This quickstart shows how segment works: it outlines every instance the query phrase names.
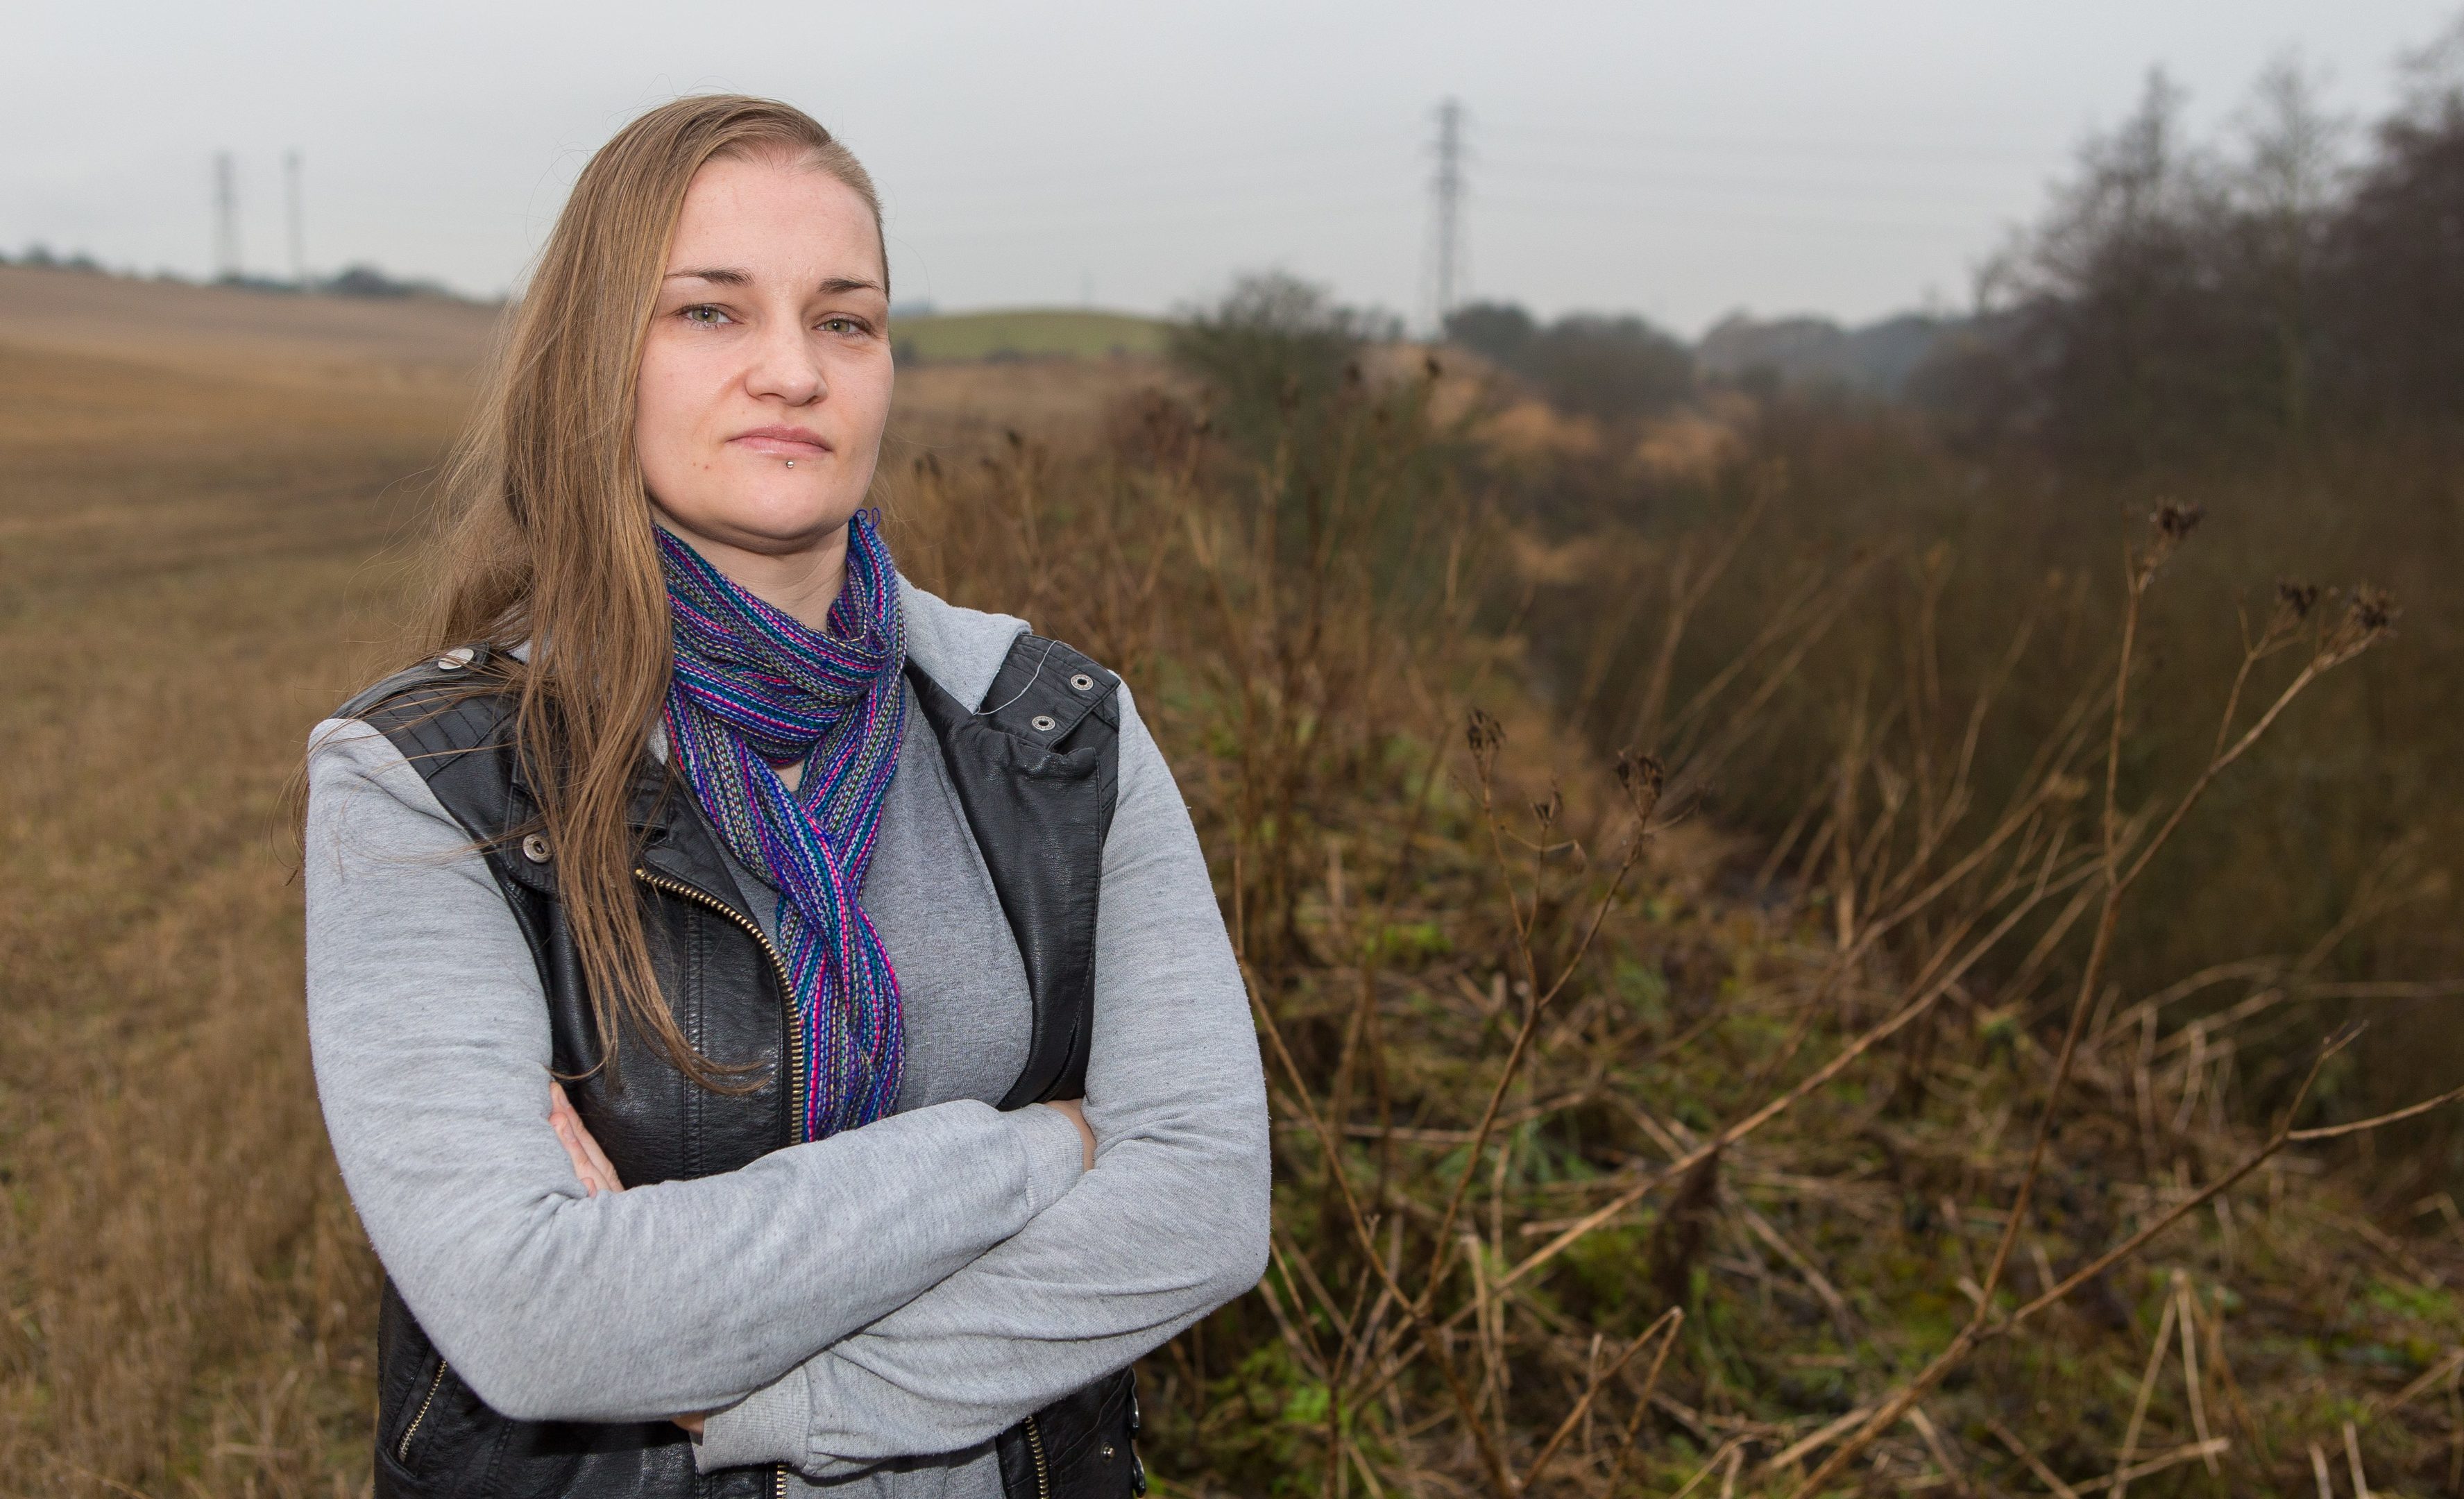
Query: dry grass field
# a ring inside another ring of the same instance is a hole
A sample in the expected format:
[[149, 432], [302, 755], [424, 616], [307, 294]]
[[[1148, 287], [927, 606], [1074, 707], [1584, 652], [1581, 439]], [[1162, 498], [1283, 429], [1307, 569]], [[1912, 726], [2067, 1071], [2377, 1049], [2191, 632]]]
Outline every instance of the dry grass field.
[[[420, 327], [421, 307], [381, 307], [397, 320], [319, 329], [283, 302], [253, 326], [254, 297], [0, 271], [0, 638], [12, 660], [0, 704], [7, 907], [0, 918], [0, 1166], [12, 1210], [0, 1220], [0, 1488], [12, 1492], [323, 1492], [356, 1463], [370, 1266], [321, 1138], [297, 1003], [299, 933], [282, 791], [307, 727], [346, 687], [400, 583], [384, 558], [459, 409], [482, 323], [473, 317], [458, 347]], [[144, 345], [143, 325], [165, 328], [159, 358]]]
[[[1637, 677], [1661, 762], [1597, 754], [1530, 690], [1534, 590], [1573, 564], [1469, 498], [1437, 453], [1414, 361], [1283, 408], [1281, 435], [1247, 457], [1158, 364], [927, 364], [903, 380], [886, 491], [903, 567], [959, 601], [1022, 611], [1129, 674], [1192, 800], [1253, 987], [1277, 1115], [1277, 1259], [1265, 1284], [1150, 1359], [1148, 1461], [1168, 1492], [1221, 1494], [2056, 1493], [2456, 1492], [2464, 1481], [2464, 1242], [2429, 1216], [2383, 1225], [2335, 1137], [2288, 1135], [2299, 1089], [2236, 1055], [2251, 1025], [2277, 1028], [2268, 1058], [2313, 1055], [2312, 971], [2287, 959], [2155, 986], [2035, 985], [2069, 934], [2129, 929], [2106, 889], [2189, 783], [2138, 778], [2101, 835], [2088, 789], [2141, 732], [2104, 729], [2112, 661], [2077, 651], [2082, 703], [2007, 811], [1929, 738], [1868, 737], [1839, 753], [1885, 794], [1809, 806], [1803, 871], [1691, 813], [1849, 604], [1847, 563], [1770, 596], [1753, 644], [1700, 690], [1661, 671]], [[0, 1496], [353, 1496], [365, 1488], [373, 1266], [329, 1160], [305, 1060], [288, 785], [308, 727], [389, 655], [415, 562], [428, 474], [458, 419], [490, 319], [458, 304], [333, 302], [0, 269]], [[1611, 561], [1637, 601], [1700, 599], [1744, 535], [1712, 529]], [[2380, 628], [2341, 606], [2294, 618], [2251, 680], [2256, 704], [2299, 664], [2375, 645]], [[1953, 678], [1924, 726], [1951, 738], [1987, 711]], [[2177, 1025], [2187, 996], [2232, 1002]], [[2169, 550], [2178, 516], [2132, 544]]]
[[[300, 1008], [298, 912], [286, 792], [308, 728], [381, 662], [396, 638], [429, 471], [459, 420], [494, 314], [453, 302], [309, 299], [0, 267], [0, 1494], [356, 1493], [364, 1475], [372, 1267], [331, 1164], [310, 1083]], [[921, 372], [902, 392], [912, 430], [947, 434], [1011, 422], [1045, 427], [1100, 404], [1127, 375], [1066, 368], [1023, 387], [955, 367]]]

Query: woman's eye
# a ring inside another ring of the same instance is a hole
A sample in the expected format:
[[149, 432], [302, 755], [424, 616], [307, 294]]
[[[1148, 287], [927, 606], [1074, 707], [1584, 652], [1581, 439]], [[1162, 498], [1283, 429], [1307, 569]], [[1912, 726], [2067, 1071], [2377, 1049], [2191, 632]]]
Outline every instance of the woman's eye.
[[713, 326], [731, 321], [723, 311], [714, 306], [703, 304], [698, 304], [680, 309], [680, 315], [687, 320]]
[[869, 331], [866, 324], [856, 319], [841, 316], [824, 319], [818, 326], [825, 331], [842, 334], [860, 334]]

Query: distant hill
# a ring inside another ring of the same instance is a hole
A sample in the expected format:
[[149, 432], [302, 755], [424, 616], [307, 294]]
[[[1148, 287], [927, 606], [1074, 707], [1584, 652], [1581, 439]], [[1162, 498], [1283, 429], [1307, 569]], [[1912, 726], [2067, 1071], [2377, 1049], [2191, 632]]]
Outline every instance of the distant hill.
[[[95, 354], [229, 375], [244, 368], [253, 377], [319, 381], [386, 368], [388, 376], [467, 381], [480, 364], [502, 308], [442, 296], [368, 273], [314, 293], [134, 277], [51, 266], [0, 264], [0, 343]], [[1031, 358], [1161, 354], [1170, 324], [1134, 315], [1074, 309], [1022, 309], [893, 318], [891, 333], [902, 358], [920, 365]]]
[[1887, 396], [1900, 394], [1910, 375], [1943, 337], [1963, 325], [1961, 320], [1908, 313], [1852, 329], [1822, 318], [1801, 317], [1759, 320], [1741, 313], [1723, 320], [1705, 334], [1695, 349], [1698, 369], [1706, 376], [1742, 380], [1762, 371], [1785, 384], [1837, 384]]
[[901, 357], [924, 362], [1047, 357], [1097, 358], [1114, 354], [1160, 354], [1164, 349], [1169, 325], [1162, 320], [1125, 314], [1086, 310], [1021, 309], [894, 318], [891, 324], [892, 341]]
[[0, 265], [0, 345], [97, 356], [230, 378], [314, 384], [407, 381], [446, 386], [466, 384], [482, 360], [502, 309], [455, 298], [410, 293], [375, 297], [209, 285], [25, 265]]

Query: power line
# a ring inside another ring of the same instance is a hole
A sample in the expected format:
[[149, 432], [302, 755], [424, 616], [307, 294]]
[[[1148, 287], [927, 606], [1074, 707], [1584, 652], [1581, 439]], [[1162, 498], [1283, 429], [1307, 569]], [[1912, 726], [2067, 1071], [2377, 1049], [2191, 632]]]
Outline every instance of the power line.
[[1454, 306], [1464, 268], [1462, 240], [1463, 168], [1464, 110], [1459, 100], [1449, 98], [1438, 106], [1437, 172], [1432, 182], [1435, 276], [1432, 326], [1441, 330]]
[[308, 283], [304, 248], [304, 211], [302, 187], [302, 165], [300, 153], [296, 149], [287, 153], [285, 159], [287, 224], [292, 279], [297, 286], [304, 290]]
[[[1706, 209], [1689, 205], [1672, 219], [1687, 229], [1707, 228], [1778, 231], [1799, 236], [1838, 231], [1919, 238], [1994, 231], [1994, 226], [1972, 217], [1930, 218], [1854, 216], [1721, 207]], [[1667, 238], [1669, 219], [1655, 219], [1630, 204], [1604, 202], [1595, 198], [1554, 199], [1513, 193], [1485, 195], [1484, 204], [1505, 211], [1503, 222], [1510, 222], [1525, 214], [1626, 219], [1639, 230], [1648, 226], [1657, 236]]]
[[214, 164], [214, 197], [216, 212], [214, 256], [218, 279], [235, 279], [241, 275], [241, 253], [237, 209], [236, 169], [231, 152], [217, 152]]
[[[1066, 163], [987, 168], [979, 161], [956, 170], [942, 170], [937, 164], [885, 176], [885, 191], [893, 196], [942, 198], [995, 189], [994, 195], [1042, 197], [1050, 182], [1075, 180], [1156, 187], [1191, 184], [1189, 150], [1177, 149], [1166, 152], [1108, 156], [1073, 156]], [[1330, 141], [1323, 138], [1287, 147], [1242, 141], [1237, 151], [1212, 162], [1200, 187], [1229, 181], [1285, 182], [1303, 170], [1348, 161], [1367, 165], [1389, 165], [1398, 154], [1397, 143], [1381, 141]]]
[[1416, 207], [1412, 199], [1356, 192], [1335, 197], [1281, 200], [1262, 206], [1254, 201], [1163, 203], [1130, 201], [1074, 206], [1051, 205], [1048, 212], [1029, 209], [896, 216], [890, 220], [892, 233], [932, 235], [936, 238], [995, 239], [1023, 231], [1067, 231], [1093, 223], [1129, 226], [1196, 224], [1235, 221], [1255, 225], [1269, 217], [1319, 220], [1368, 217], [1407, 218]]
[[1545, 150], [1571, 145], [1584, 148], [1719, 156], [1766, 156], [1903, 164], [1928, 166], [1958, 163], [1991, 165], [2040, 166], [2048, 161], [2066, 158], [2067, 148], [2032, 147], [2013, 142], [1941, 140], [1893, 141], [1836, 137], [1788, 137], [1724, 135], [1662, 131], [1634, 132], [1539, 125], [1506, 125], [1499, 131], [1515, 143], [1529, 143]]
[[1859, 194], [1946, 197], [1993, 189], [2015, 180], [2013, 174], [1953, 174], [1937, 171], [1914, 178], [1824, 169], [1816, 164], [1778, 164], [1742, 170], [1705, 163], [1667, 162], [1595, 163], [1516, 156], [1484, 159], [1489, 168], [1519, 180], [1551, 181], [1613, 188], [1660, 184], [1728, 187], [1760, 192]]

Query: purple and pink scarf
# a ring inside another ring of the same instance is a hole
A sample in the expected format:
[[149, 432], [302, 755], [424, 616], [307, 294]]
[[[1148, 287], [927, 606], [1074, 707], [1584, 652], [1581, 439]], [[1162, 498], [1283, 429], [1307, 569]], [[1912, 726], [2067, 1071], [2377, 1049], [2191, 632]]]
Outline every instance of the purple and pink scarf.
[[[802, 1137], [814, 1140], [891, 1113], [897, 1098], [905, 1046], [897, 977], [858, 898], [876, 841], [880, 813], [903, 738], [905, 640], [896, 572], [872, 519], [861, 511], [848, 525], [845, 582], [819, 632], [751, 595], [665, 528], [655, 528], [670, 597], [674, 663], [664, 716], [671, 756], [734, 855], [781, 890], [776, 921], [810, 1062]], [[792, 793], [773, 767], [804, 766]]]

